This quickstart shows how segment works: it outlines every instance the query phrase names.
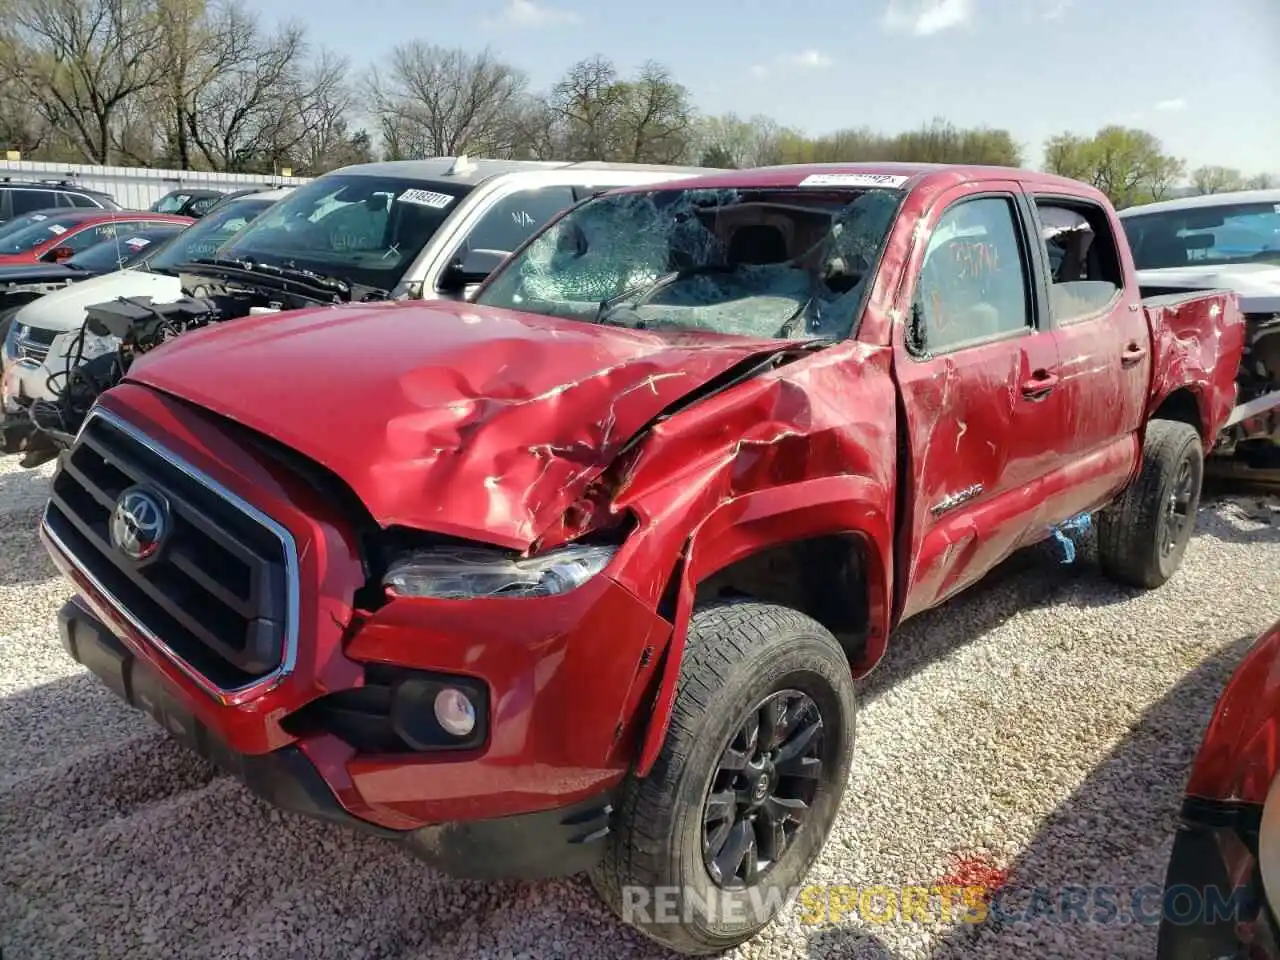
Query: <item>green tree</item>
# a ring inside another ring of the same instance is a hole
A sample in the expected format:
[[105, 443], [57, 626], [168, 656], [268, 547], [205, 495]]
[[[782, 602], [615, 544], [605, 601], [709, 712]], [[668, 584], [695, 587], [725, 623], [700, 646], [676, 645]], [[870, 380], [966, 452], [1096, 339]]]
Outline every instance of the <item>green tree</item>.
[[1243, 189], [1245, 180], [1240, 171], [1222, 166], [1203, 166], [1192, 171], [1190, 177], [1193, 188], [1199, 194], [1212, 194]]
[[1164, 152], [1159, 140], [1150, 132], [1118, 126], [1109, 126], [1100, 130], [1092, 138], [1066, 133], [1051, 138], [1045, 145], [1045, 167], [1046, 171], [1090, 183], [1105, 193], [1118, 208], [1166, 198], [1185, 173], [1184, 161]]
[[728, 166], [739, 168], [751, 168], [783, 162], [779, 151], [780, 139], [784, 131], [777, 122], [768, 117], [758, 115], [745, 119], [733, 113], [700, 117], [694, 122], [691, 134], [692, 153], [703, 155], [714, 148], [722, 151], [729, 160]]
[[700, 166], [713, 168], [732, 169], [737, 167], [733, 157], [727, 148], [719, 144], [714, 144], [704, 150], [698, 162]]

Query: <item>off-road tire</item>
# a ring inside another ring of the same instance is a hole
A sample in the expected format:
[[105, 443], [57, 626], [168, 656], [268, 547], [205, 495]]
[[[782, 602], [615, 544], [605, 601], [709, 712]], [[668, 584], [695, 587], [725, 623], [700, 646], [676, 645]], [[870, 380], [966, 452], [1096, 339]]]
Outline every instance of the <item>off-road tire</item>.
[[[1098, 550], [1101, 569], [1106, 576], [1125, 585], [1147, 589], [1159, 588], [1170, 579], [1179, 567], [1194, 529], [1204, 475], [1204, 457], [1201, 439], [1194, 427], [1178, 421], [1152, 420], [1147, 427], [1140, 472], [1119, 498], [1100, 513], [1098, 519]], [[1191, 472], [1191, 497], [1186, 509], [1187, 518], [1168, 553], [1162, 550], [1163, 527], [1171, 509], [1171, 501], [1184, 464]]]
[[[855, 696], [849, 661], [832, 634], [811, 618], [785, 607], [743, 600], [710, 603], [692, 615], [670, 726], [654, 767], [645, 779], [630, 778], [624, 785], [604, 859], [590, 874], [597, 893], [622, 919], [667, 948], [689, 955], [719, 953], [747, 940], [773, 921], [802, 881], [822, 849], [837, 814], [849, 774], [855, 730]], [[747, 893], [725, 891], [715, 885], [702, 856], [704, 803], [723, 753], [754, 707], [775, 691], [799, 691], [812, 699], [822, 718], [822, 776], [802, 826], [772, 868]], [[645, 910], [635, 910], [640, 890], [648, 891], [649, 905]], [[663, 890], [673, 891], [665, 917], [659, 910]], [[697, 894], [687, 900], [673, 892], [691, 889]], [[702, 905], [715, 903], [709, 915]], [[731, 898], [741, 907], [734, 913]]]

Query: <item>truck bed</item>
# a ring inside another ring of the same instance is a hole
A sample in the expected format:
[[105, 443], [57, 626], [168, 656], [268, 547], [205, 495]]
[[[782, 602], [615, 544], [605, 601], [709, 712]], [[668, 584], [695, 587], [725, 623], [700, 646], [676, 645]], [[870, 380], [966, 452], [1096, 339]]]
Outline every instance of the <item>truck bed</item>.
[[[1237, 391], [1235, 403], [1225, 419], [1214, 452], [1221, 455], [1240, 454], [1253, 465], [1269, 467], [1280, 465], [1280, 316], [1244, 314], [1245, 328], [1242, 358], [1235, 375]], [[1194, 340], [1196, 332], [1214, 329], [1215, 324], [1206, 312], [1212, 304], [1230, 295], [1229, 291], [1217, 289], [1188, 290], [1184, 288], [1143, 285], [1139, 287], [1143, 305], [1152, 321], [1152, 330], [1167, 329], [1179, 339]]]

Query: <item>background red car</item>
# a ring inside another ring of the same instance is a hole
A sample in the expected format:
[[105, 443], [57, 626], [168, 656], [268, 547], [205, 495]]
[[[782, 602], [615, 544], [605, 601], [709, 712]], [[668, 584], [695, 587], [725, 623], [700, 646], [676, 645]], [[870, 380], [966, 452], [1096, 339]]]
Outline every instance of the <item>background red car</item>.
[[156, 225], [171, 224], [189, 225], [195, 220], [189, 217], [147, 212], [94, 210], [85, 209], [57, 213], [0, 237], [0, 264], [47, 262], [61, 262], [103, 241], [113, 238], [119, 230], [136, 230]]
[[1189, 778], [1165, 882], [1164, 912], [1159, 932], [1157, 960], [1196, 960], [1217, 957], [1280, 958], [1280, 926], [1277, 922], [1280, 892], [1280, 620], [1255, 641], [1227, 685], [1215, 709]]

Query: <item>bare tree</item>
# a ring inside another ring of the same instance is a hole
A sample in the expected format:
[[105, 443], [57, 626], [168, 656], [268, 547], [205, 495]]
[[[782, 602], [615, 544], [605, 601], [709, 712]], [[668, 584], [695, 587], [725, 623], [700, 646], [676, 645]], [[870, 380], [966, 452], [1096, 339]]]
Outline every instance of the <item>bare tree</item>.
[[369, 159], [368, 134], [351, 133], [348, 119], [355, 106], [354, 92], [345, 79], [351, 67], [348, 59], [329, 50], [321, 50], [303, 74], [297, 90], [298, 104], [299, 138], [293, 149], [301, 166], [309, 173], [317, 173], [337, 166]]
[[523, 102], [527, 79], [521, 71], [497, 59], [489, 49], [476, 53], [413, 41], [393, 49], [385, 75], [374, 70], [369, 77], [369, 87], [389, 155], [396, 157], [449, 156], [470, 152], [508, 157], [517, 147], [517, 125], [513, 122]]
[[750, 168], [781, 163], [783, 158], [779, 148], [783, 130], [775, 120], [759, 115], [744, 119], [732, 113], [726, 115], [701, 117], [692, 125], [690, 155], [701, 157], [715, 151], [717, 157], [727, 165], [737, 168]]
[[1192, 171], [1190, 178], [1193, 187], [1198, 194], [1212, 194], [1243, 189], [1245, 184], [1245, 177], [1237, 170], [1221, 166], [1202, 166]]
[[300, 88], [301, 61], [305, 53], [304, 33], [299, 25], [285, 25], [273, 36], [256, 41], [251, 55], [196, 92], [187, 114], [187, 133], [213, 169], [242, 171], [268, 164], [302, 140], [302, 125], [296, 97]]
[[577, 62], [554, 87], [548, 102], [560, 132], [565, 159], [672, 163], [687, 157], [693, 137], [693, 111], [686, 88], [676, 82], [662, 65], [653, 62], [645, 63], [635, 80], [623, 80], [612, 63], [599, 55]]
[[8, 0], [0, 24], [0, 77], [12, 83], [53, 128], [69, 138], [89, 162], [109, 164], [115, 156], [112, 125], [128, 100], [156, 87], [160, 81], [163, 28], [157, 0]]
[[201, 125], [197, 117], [202, 96], [229, 74], [243, 72], [259, 51], [259, 26], [256, 16], [239, 0], [226, 0], [213, 4], [200, 0], [162, 0], [161, 15], [163, 25], [162, 80], [170, 160], [183, 169], [192, 168], [195, 157], [191, 131]]
[[554, 87], [548, 102], [556, 121], [563, 129], [565, 159], [584, 160], [605, 160], [614, 158], [619, 150], [619, 116], [625, 105], [627, 90], [620, 81], [615, 66], [602, 56], [595, 56], [576, 63]]
[[675, 81], [668, 70], [658, 63], [651, 61], [643, 66], [637, 79], [625, 85], [625, 94], [622, 120], [628, 149], [620, 159], [635, 162], [675, 163], [684, 160], [689, 149], [692, 121], [692, 110], [687, 89]]
[[24, 157], [45, 148], [54, 138], [54, 132], [41, 114], [31, 103], [14, 81], [0, 79], [0, 149], [19, 151]]

